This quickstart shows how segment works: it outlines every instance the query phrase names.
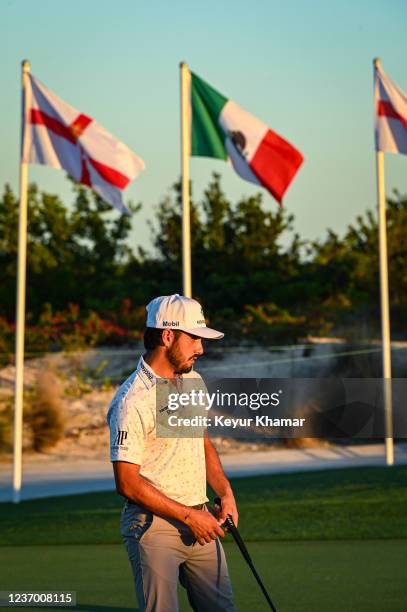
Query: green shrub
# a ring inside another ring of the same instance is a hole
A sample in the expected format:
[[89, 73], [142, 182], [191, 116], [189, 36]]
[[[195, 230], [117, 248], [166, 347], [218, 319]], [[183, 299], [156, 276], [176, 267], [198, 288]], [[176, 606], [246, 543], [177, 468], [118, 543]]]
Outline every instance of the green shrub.
[[284, 343], [293, 343], [307, 334], [307, 322], [305, 316], [293, 316], [286, 310], [282, 309], [271, 303], [267, 303], [254, 306], [250, 305], [246, 306], [246, 314], [242, 319], [242, 331], [253, 340], [263, 343], [273, 344]]
[[117, 346], [134, 342], [141, 337], [145, 319], [145, 307], [133, 307], [130, 299], [125, 299], [117, 311], [110, 311], [100, 314], [94, 311], [82, 311], [77, 304], [69, 304], [65, 310], [53, 311], [50, 304], [46, 304], [36, 324], [27, 325], [26, 338], [27, 352], [46, 352], [52, 350], [63, 350], [69, 352], [73, 352], [100, 345], [109, 346]]
[[11, 357], [13, 353], [14, 349], [14, 326], [10, 323], [3, 317], [0, 316], [0, 366], [10, 363]]

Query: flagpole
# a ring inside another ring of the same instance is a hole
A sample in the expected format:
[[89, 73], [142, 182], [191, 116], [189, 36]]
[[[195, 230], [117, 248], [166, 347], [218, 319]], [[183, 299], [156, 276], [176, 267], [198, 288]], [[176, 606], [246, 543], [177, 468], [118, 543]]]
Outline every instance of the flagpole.
[[180, 69], [181, 99], [181, 161], [182, 201], [182, 261], [183, 283], [183, 294], [188, 297], [192, 297], [191, 262], [191, 239], [190, 216], [190, 185], [189, 168], [190, 146], [190, 116], [189, 85], [190, 75], [188, 67], [185, 62], [180, 62]]
[[[386, 461], [387, 465], [393, 465], [394, 459], [392, 400], [391, 346], [390, 331], [389, 300], [388, 271], [387, 236], [384, 166], [384, 155], [383, 151], [379, 151], [376, 146], [377, 199], [378, 203], [379, 256], [380, 270], [381, 317], [382, 341], [383, 390], [385, 418], [385, 447]], [[380, 66], [380, 59], [376, 58], [374, 61], [374, 71]]]
[[[27, 214], [28, 169], [28, 165], [23, 154], [24, 143], [22, 141], [20, 164], [20, 170], [19, 193], [20, 197], [19, 212], [18, 247], [18, 258], [16, 304], [16, 326], [15, 349], [15, 389], [13, 445], [14, 449], [13, 474], [13, 503], [19, 503], [21, 496], [22, 468], [22, 444], [23, 422], [23, 398], [25, 315], [26, 277]], [[30, 69], [30, 63], [25, 59], [22, 63], [22, 132], [24, 136], [26, 95]]]

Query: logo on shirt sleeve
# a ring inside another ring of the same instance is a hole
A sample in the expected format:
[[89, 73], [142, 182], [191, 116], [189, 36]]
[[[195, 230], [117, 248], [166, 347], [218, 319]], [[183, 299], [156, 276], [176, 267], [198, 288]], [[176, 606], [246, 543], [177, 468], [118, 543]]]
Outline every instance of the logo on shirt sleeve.
[[128, 435], [128, 432], [125, 430], [119, 430], [114, 440], [114, 447], [119, 446], [123, 447]]

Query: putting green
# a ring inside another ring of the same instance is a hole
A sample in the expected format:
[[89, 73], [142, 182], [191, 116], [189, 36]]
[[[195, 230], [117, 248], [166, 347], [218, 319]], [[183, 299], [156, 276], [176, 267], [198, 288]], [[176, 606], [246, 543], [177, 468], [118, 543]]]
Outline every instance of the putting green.
[[[407, 538], [407, 466], [395, 466], [391, 468], [358, 468], [294, 474], [281, 474], [248, 478], [233, 479], [232, 483], [238, 503], [240, 517], [239, 528], [245, 541], [304, 540], [362, 540]], [[0, 504], [0, 546], [95, 544], [120, 544], [119, 519], [123, 501], [114, 491], [25, 501], [18, 505], [7, 503]]]
[[[338, 611], [400, 612], [406, 610], [407, 588], [406, 561], [407, 555], [407, 540], [365, 540], [364, 541], [250, 542], [249, 549], [258, 569], [268, 587], [279, 612], [313, 612]], [[136, 609], [130, 569], [123, 545], [61, 545], [57, 546], [25, 546], [0, 548], [0, 590], [77, 590], [77, 612], [129, 612]], [[226, 542], [225, 547], [233, 583], [237, 607], [240, 612], [260, 612], [268, 609], [259, 588], [233, 542]], [[183, 591], [181, 597], [181, 611], [190, 610]], [[39, 608], [23, 608], [35, 612]]]

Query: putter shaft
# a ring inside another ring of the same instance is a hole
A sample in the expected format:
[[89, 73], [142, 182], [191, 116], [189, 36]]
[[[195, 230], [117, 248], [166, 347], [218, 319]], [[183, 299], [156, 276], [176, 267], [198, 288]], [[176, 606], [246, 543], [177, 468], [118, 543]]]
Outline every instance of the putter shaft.
[[[277, 612], [277, 611], [257, 571], [251, 558], [247, 548], [232, 518], [229, 514], [224, 523], [234, 539], [240, 550], [245, 560], [249, 566], [265, 597], [273, 612]], [[215, 498], [214, 503], [221, 508], [221, 502], [220, 498]]]

